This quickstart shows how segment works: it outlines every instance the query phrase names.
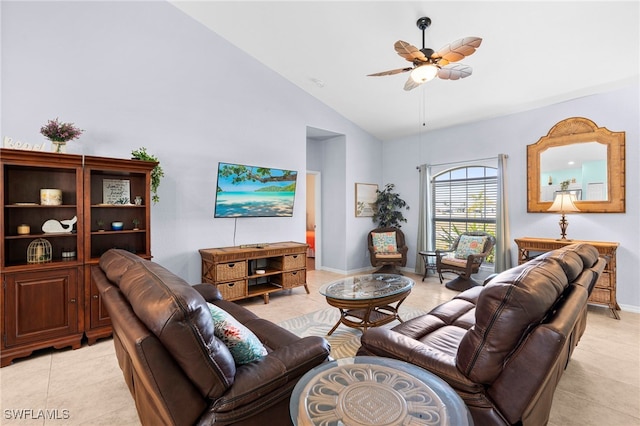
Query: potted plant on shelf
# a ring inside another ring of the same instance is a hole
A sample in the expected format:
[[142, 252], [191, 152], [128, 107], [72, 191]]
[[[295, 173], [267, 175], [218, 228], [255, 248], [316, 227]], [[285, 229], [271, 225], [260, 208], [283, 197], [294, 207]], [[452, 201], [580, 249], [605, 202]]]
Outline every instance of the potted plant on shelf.
[[100, 219], [98, 221], [97, 219], [98, 231], [100, 232], [104, 232], [104, 221]]
[[151, 172], [151, 185], [152, 199], [154, 204], [159, 202], [159, 197], [157, 193], [158, 188], [160, 184], [161, 178], [165, 176], [162, 168], [157, 157], [148, 153], [145, 147], [142, 147], [138, 149], [131, 152], [132, 158], [145, 161], [152, 161], [158, 163]]
[[61, 153], [65, 152], [66, 143], [71, 140], [77, 139], [83, 132], [83, 130], [75, 127], [73, 123], [69, 123], [59, 122], [57, 117], [55, 120], [49, 120], [46, 125], [42, 126], [39, 132], [52, 142], [52, 147], [56, 153]]
[[140, 222], [139, 219], [135, 218], [132, 220], [133, 226], [133, 230], [137, 230], [139, 229], [138, 227]]
[[372, 220], [378, 223], [378, 227], [390, 227], [401, 228], [401, 222], [407, 222], [406, 218], [403, 216], [402, 209], [409, 209], [409, 207], [405, 201], [401, 199], [397, 193], [393, 192], [395, 185], [393, 184], [386, 184], [383, 190], [376, 190], [377, 197], [374, 204], [375, 206], [375, 211]]

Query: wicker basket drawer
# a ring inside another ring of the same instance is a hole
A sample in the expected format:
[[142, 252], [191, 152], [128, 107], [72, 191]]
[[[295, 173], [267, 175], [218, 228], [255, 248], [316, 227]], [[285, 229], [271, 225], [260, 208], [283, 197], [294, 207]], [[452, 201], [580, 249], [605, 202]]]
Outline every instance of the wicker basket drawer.
[[284, 269], [287, 270], [306, 267], [306, 256], [303, 254], [296, 255], [288, 255], [284, 256]]
[[611, 305], [612, 302], [611, 297], [611, 290], [607, 288], [599, 288], [597, 287], [593, 289], [588, 301], [594, 303], [599, 303], [607, 305]]
[[608, 289], [613, 287], [611, 280], [611, 274], [609, 273], [605, 270], [600, 276], [596, 284], [597, 289], [598, 288], [604, 288]]
[[290, 270], [304, 268], [306, 267], [306, 254], [294, 254], [292, 255], [285, 255], [280, 257], [274, 258], [269, 259], [269, 264], [271, 268], [278, 270]]
[[215, 281], [223, 281], [236, 279], [240, 278], [244, 278], [246, 275], [246, 262], [240, 261], [241, 262], [236, 262], [220, 264], [216, 265], [216, 276]]
[[306, 270], [296, 270], [298, 271], [286, 272], [282, 273], [281, 275], [277, 275], [273, 277], [272, 281], [277, 284], [281, 285], [284, 289], [300, 286], [306, 283]]
[[225, 300], [233, 300], [245, 297], [247, 293], [247, 288], [246, 284], [244, 280], [227, 283], [217, 285], [217, 288], [220, 292]]

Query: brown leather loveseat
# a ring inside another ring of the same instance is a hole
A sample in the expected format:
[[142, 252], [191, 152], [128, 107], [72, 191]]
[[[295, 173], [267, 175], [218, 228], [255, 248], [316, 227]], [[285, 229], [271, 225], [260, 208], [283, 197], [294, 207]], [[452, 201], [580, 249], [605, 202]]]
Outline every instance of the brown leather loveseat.
[[[126, 382], [134, 399], [142, 425], [186, 425], [199, 424], [216, 425], [239, 424], [243, 425], [290, 424], [289, 401], [292, 390], [299, 378], [312, 368], [328, 360], [330, 348], [326, 340], [320, 337], [300, 338], [273, 323], [260, 318], [245, 308], [222, 299], [216, 288], [210, 284], [190, 285], [161, 266], [122, 250], [112, 249], [104, 254], [91, 273], [111, 317], [116, 354]], [[268, 353], [255, 361], [237, 365], [227, 346], [215, 336], [211, 311], [208, 302], [224, 310], [258, 337]]]
[[574, 244], [542, 255], [535, 259], [497, 275], [486, 284], [463, 292], [449, 301], [435, 308], [429, 313], [405, 322], [391, 329], [376, 328], [367, 330], [362, 337], [358, 354], [380, 356], [403, 360], [429, 370], [449, 383], [463, 399], [471, 412], [475, 425], [501, 425], [518, 424], [539, 426], [547, 423], [555, 389], [586, 326], [587, 299], [606, 263], [594, 247], [586, 244]]

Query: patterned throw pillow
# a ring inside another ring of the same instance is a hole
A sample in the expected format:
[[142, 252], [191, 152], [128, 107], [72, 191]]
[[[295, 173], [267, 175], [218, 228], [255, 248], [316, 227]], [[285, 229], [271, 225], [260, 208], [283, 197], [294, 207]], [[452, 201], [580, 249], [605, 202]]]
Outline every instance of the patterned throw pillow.
[[229, 349], [237, 365], [241, 365], [255, 361], [267, 355], [267, 351], [258, 338], [249, 329], [244, 326], [228, 313], [215, 305], [207, 303], [213, 319], [214, 325], [214, 333]]
[[475, 236], [461, 235], [457, 248], [455, 252], [455, 258], [462, 259], [466, 259], [470, 255], [479, 254], [483, 253], [484, 246], [487, 239], [487, 236]]
[[397, 253], [396, 232], [386, 232], [378, 233], [374, 232], [372, 235], [372, 240], [374, 248], [376, 253]]

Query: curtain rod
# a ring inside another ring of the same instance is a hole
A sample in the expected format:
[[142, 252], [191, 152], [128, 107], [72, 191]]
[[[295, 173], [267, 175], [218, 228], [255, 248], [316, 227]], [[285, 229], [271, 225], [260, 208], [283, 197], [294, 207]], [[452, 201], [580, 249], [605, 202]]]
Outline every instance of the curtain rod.
[[[437, 166], [450, 165], [467, 163], [481, 161], [494, 159], [498, 159], [498, 155], [494, 157], [490, 157], [463, 161], [451, 162], [435, 164], [425, 164], [428, 166], [432, 166], [430, 167]], [[501, 154], [503, 155], [507, 158], [509, 157], [505, 154]], [[416, 166], [416, 169], [419, 169], [420, 166]]]

